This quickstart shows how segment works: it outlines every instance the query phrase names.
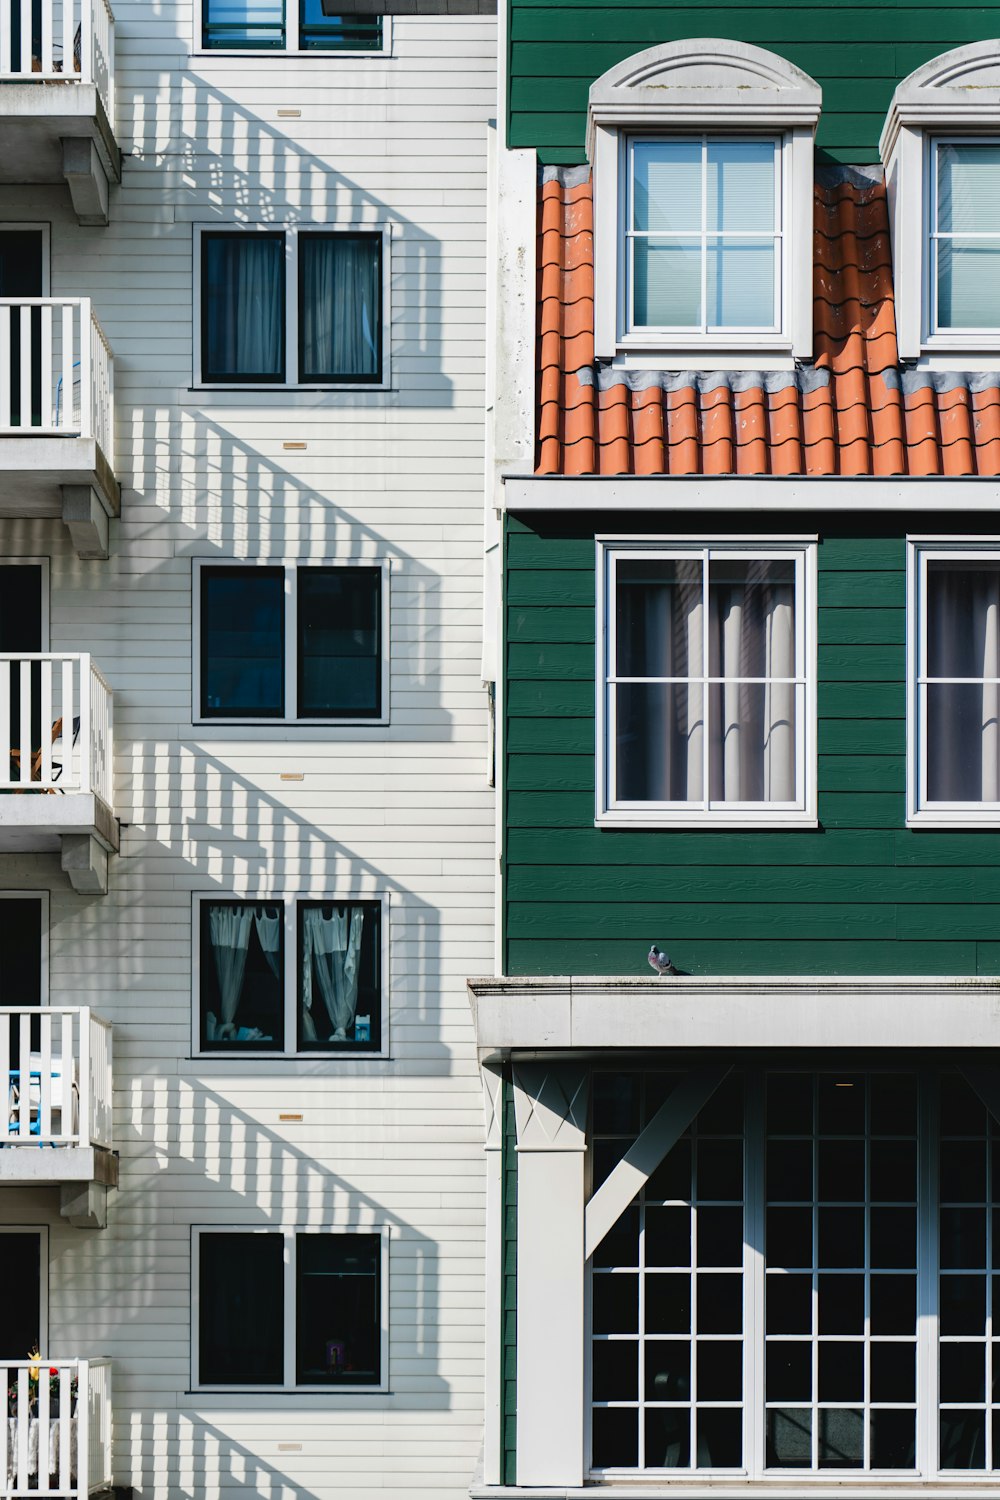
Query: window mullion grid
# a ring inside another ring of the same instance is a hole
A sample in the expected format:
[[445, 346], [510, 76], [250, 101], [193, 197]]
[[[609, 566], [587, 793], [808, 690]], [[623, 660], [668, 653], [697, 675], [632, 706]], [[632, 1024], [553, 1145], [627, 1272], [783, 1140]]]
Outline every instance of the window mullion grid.
[[707, 260], [708, 243], [707, 230], [707, 195], [708, 137], [703, 135], [701, 146], [702, 150], [701, 195], [701, 335], [707, 335], [709, 322], [707, 296], [708, 265]]
[[283, 1257], [284, 1279], [283, 1294], [284, 1346], [284, 1386], [289, 1389], [296, 1385], [296, 1355], [295, 1342], [296, 1330], [295, 1307], [296, 1275], [296, 1234], [294, 1230], [285, 1230], [284, 1235], [284, 1252]]
[[298, 902], [293, 898], [288, 898], [281, 905], [283, 922], [284, 948], [283, 979], [284, 1053], [290, 1056], [297, 1052], [298, 1044], [296, 1008], [298, 947], [297, 928]]
[[301, 50], [300, 37], [300, 0], [284, 0], [284, 12], [285, 44], [287, 52], [297, 52]]

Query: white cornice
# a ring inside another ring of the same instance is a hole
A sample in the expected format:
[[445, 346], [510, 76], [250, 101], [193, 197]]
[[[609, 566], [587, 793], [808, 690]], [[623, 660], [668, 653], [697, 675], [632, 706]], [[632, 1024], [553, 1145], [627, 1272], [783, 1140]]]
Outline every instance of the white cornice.
[[883, 162], [888, 162], [901, 127], [921, 129], [1000, 130], [1000, 39], [989, 39], [953, 49], [936, 57], [910, 74], [898, 85], [891, 102], [880, 140], [880, 154]]
[[829, 511], [869, 513], [874, 510], [908, 513], [923, 511], [995, 512], [1000, 504], [1000, 478], [971, 476], [960, 478], [901, 476], [889, 480], [864, 476], [569, 476], [508, 474], [504, 476], [504, 509], [514, 512], [547, 511], [669, 511], [675, 514], [734, 510], [786, 512]]
[[822, 91], [812, 78], [779, 56], [764, 49], [726, 39], [696, 38], [661, 44], [631, 56], [602, 75], [589, 90], [587, 152], [592, 162], [596, 127], [737, 127], [741, 130], [816, 126], [821, 107]]
[[547, 976], [469, 979], [467, 983], [481, 1057], [514, 1052], [584, 1051], [593, 1053], [654, 1048], [818, 1048], [841, 1047], [897, 1048], [974, 1048], [1000, 1046], [1000, 977], [852, 976], [692, 976], [669, 979], [626, 976]]

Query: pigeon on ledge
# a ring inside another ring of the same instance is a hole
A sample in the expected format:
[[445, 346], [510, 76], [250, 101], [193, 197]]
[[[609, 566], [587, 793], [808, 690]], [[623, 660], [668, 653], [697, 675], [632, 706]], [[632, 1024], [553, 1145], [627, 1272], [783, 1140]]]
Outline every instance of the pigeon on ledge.
[[650, 948], [647, 958], [649, 965], [661, 976], [676, 976], [679, 972], [672, 963], [670, 957], [653, 942]]

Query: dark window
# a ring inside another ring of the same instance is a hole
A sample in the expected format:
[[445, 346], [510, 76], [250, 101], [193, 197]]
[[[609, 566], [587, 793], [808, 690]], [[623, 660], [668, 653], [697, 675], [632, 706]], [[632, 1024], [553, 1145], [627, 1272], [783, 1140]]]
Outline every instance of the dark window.
[[304, 1051], [343, 1048], [379, 1051], [381, 1046], [380, 1025], [380, 906], [378, 902], [331, 904], [303, 901], [298, 908], [299, 978], [298, 1048]]
[[382, 47], [382, 18], [335, 14], [336, 0], [300, 0], [300, 47], [304, 50], [371, 51]]
[[203, 0], [203, 47], [214, 49], [282, 49], [285, 45], [284, 7], [281, 0]]
[[381, 571], [377, 568], [298, 569], [298, 717], [378, 717], [381, 713]]
[[233, 233], [208, 233], [202, 236], [202, 379], [240, 383], [272, 383], [285, 381], [285, 236], [280, 233], [237, 232]]
[[282, 717], [284, 713], [284, 569], [267, 568], [203, 568], [201, 575], [201, 714], [205, 717]]
[[296, 1383], [312, 1385], [378, 1384], [380, 1380], [380, 1238], [376, 1234], [298, 1235], [296, 1245]]
[[[41, 1292], [42, 1284], [41, 1237], [38, 1232], [20, 1231], [0, 1234], [0, 1285], [17, 1289], [17, 1295], [0, 1298], [0, 1346], [6, 1358], [26, 1359], [31, 1352], [41, 1348]], [[8, 1371], [8, 1379], [12, 1384], [16, 1378], [13, 1371]]]
[[283, 1312], [284, 1236], [277, 1233], [206, 1233], [200, 1239], [199, 1314], [199, 1381], [203, 1384], [251, 1385], [281, 1385], [284, 1380], [284, 1317]]
[[[42, 902], [31, 897], [0, 898], [0, 1007], [36, 1007], [41, 1004]], [[0, 1018], [0, 1024], [7, 1036], [9, 1051], [9, 1064], [12, 1069], [19, 1069], [21, 1045], [21, 1018], [17, 1014]], [[30, 1046], [33, 1051], [40, 1046], [40, 1028], [38, 1019], [33, 1017], [29, 1029]]]
[[377, 234], [302, 233], [299, 238], [299, 379], [303, 382], [380, 381], [381, 375], [381, 236]]
[[280, 1051], [284, 1045], [283, 1004], [283, 903], [217, 902], [206, 900], [201, 903], [200, 979], [200, 1036], [203, 1050]]

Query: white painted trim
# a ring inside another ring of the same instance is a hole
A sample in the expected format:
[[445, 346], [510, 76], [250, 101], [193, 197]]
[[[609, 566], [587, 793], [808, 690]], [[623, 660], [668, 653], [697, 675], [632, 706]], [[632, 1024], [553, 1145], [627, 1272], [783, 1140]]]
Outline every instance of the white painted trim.
[[[192, 634], [192, 727], [226, 732], [234, 726], [276, 730], [293, 727], [297, 730], [322, 729], [326, 740], [330, 729], [384, 727], [390, 723], [391, 657], [391, 612], [390, 599], [391, 559], [385, 556], [334, 558], [320, 560], [256, 557], [205, 557], [192, 557], [191, 610]], [[226, 568], [283, 568], [285, 572], [284, 658], [286, 715], [282, 717], [253, 718], [249, 717], [202, 716], [201, 709], [201, 574], [205, 568]], [[297, 656], [297, 577], [299, 569], [346, 569], [355, 567], [380, 570], [381, 656], [381, 712], [379, 716], [321, 718], [313, 717], [297, 718], [298, 661]]]
[[[49, 1337], [49, 1262], [48, 1225], [33, 1223], [7, 1223], [0, 1226], [0, 1234], [36, 1234], [39, 1239], [39, 1352], [43, 1362], [51, 1357], [47, 1352]], [[29, 1351], [18, 1352], [3, 1350], [0, 1359], [12, 1356], [17, 1359], [27, 1358]]]
[[204, 0], [193, 0], [193, 32], [189, 58], [203, 60], [216, 59], [273, 58], [317, 59], [329, 63], [337, 59], [380, 58], [392, 56], [392, 16], [382, 16], [382, 48], [357, 50], [351, 49], [300, 49], [298, 45], [299, 23], [299, 0], [285, 0], [285, 18], [287, 46], [283, 48], [240, 48], [224, 49], [206, 48], [203, 44], [203, 24]]
[[899, 477], [894, 479], [825, 477], [723, 476], [670, 477], [666, 476], [588, 477], [541, 476], [510, 473], [504, 476], [504, 509], [521, 514], [536, 511], [571, 512], [621, 509], [636, 512], [702, 513], [706, 511], [788, 512], [817, 511], [856, 512], [867, 516], [874, 509], [903, 512], [950, 510], [995, 513], [1000, 502], [1000, 481], [996, 478]]
[[481, 1058], [518, 1053], [549, 1055], [554, 1049], [606, 1053], [657, 1048], [852, 1047], [898, 1049], [901, 1036], [908, 1046], [947, 1049], [1000, 1045], [1000, 977], [861, 976], [686, 976], [677, 978], [584, 976], [548, 976], [537, 978], [472, 978], [467, 983]]
[[[191, 893], [191, 953], [192, 965], [191, 1062], [220, 1065], [225, 1073], [255, 1061], [273, 1065], [276, 1061], [293, 1060], [299, 1063], [386, 1060], [390, 1055], [390, 951], [389, 934], [390, 892], [383, 888], [365, 891], [354, 886], [341, 888], [336, 880], [329, 886], [295, 887], [291, 889], [243, 892], [198, 890]], [[282, 909], [284, 950], [283, 1001], [284, 1051], [253, 1048], [243, 1054], [238, 1048], [202, 1050], [200, 1018], [201, 940], [200, 906], [204, 903], [244, 902], [259, 905], [280, 905]], [[379, 963], [380, 1044], [378, 1049], [345, 1047], [324, 1051], [320, 1048], [298, 1051], [298, 904], [317, 901], [333, 905], [363, 902], [380, 904]]]
[[[816, 827], [817, 808], [817, 631], [816, 627], [817, 549], [815, 538], [799, 542], [777, 537], [633, 537], [596, 537], [596, 614], [595, 711], [596, 719], [595, 826], [602, 827], [665, 827], [694, 829], [799, 826]], [[609, 703], [609, 625], [615, 616], [610, 600], [614, 567], [620, 555], [697, 556], [707, 568], [712, 554], [765, 558], [786, 557], [795, 561], [796, 597], [796, 778], [800, 794], [795, 804], [721, 803], [711, 807], [707, 782], [703, 789], [705, 806], [654, 803], [614, 805], [615, 754]]]
[[[192, 260], [192, 297], [193, 319], [192, 344], [192, 391], [237, 393], [248, 398], [248, 405], [255, 406], [254, 398], [286, 391], [311, 393], [352, 391], [377, 393], [391, 389], [391, 360], [392, 224], [383, 218], [376, 221], [350, 220], [338, 223], [303, 221], [197, 223], [193, 225]], [[202, 322], [202, 238], [206, 233], [282, 233], [285, 238], [285, 360], [286, 380], [282, 382], [215, 382], [206, 380], [202, 373], [201, 328]], [[380, 381], [302, 382], [298, 380], [298, 236], [309, 232], [381, 235], [381, 341], [382, 368]]]
[[[190, 1373], [192, 1391], [222, 1394], [274, 1394], [283, 1393], [344, 1399], [357, 1395], [389, 1392], [389, 1330], [390, 1224], [378, 1221], [371, 1224], [348, 1222], [322, 1226], [248, 1223], [244, 1224], [191, 1224]], [[200, 1236], [213, 1233], [238, 1234], [254, 1233], [283, 1235], [285, 1242], [283, 1293], [284, 1297], [284, 1346], [285, 1380], [282, 1385], [200, 1385], [198, 1377], [200, 1306]], [[361, 1234], [380, 1237], [380, 1381], [374, 1384], [346, 1384], [342, 1386], [300, 1385], [295, 1384], [295, 1239], [300, 1234], [321, 1235]]]
[[1000, 802], [928, 803], [926, 788], [927, 764], [923, 753], [925, 701], [918, 679], [926, 674], [925, 598], [927, 561], [951, 558], [957, 561], [1000, 560], [1000, 540], [993, 538], [948, 537], [936, 538], [908, 535], [906, 539], [906, 731], [906, 822], [908, 827], [970, 829], [1000, 826]]

